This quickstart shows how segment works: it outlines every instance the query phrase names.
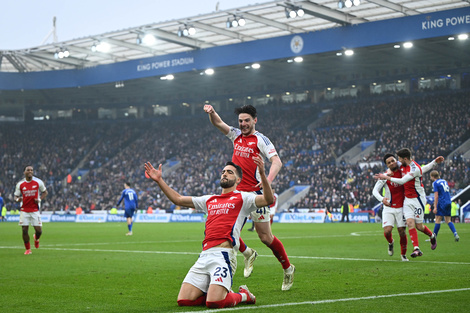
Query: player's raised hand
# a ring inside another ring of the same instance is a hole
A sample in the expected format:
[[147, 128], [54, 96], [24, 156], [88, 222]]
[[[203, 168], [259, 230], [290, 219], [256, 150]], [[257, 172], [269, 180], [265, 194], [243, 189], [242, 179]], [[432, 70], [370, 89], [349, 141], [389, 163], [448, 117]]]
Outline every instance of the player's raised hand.
[[444, 157], [442, 156], [440, 156], [436, 158], [435, 160], [436, 164], [437, 162], [438, 164], [443, 162], [444, 161]]
[[203, 106], [205, 107], [203, 108], [206, 113], [211, 114], [215, 112], [215, 111], [212, 105], [207, 105], [209, 104]]
[[260, 175], [265, 175], [265, 170], [263, 158], [258, 155], [256, 156], [254, 156], [253, 159], [255, 163], [258, 167], [258, 168]]
[[161, 179], [162, 175], [162, 164], [159, 164], [158, 170], [154, 168], [152, 164], [149, 162], [148, 162], [144, 164], [146, 174], [152, 179], [155, 181], [157, 181]]

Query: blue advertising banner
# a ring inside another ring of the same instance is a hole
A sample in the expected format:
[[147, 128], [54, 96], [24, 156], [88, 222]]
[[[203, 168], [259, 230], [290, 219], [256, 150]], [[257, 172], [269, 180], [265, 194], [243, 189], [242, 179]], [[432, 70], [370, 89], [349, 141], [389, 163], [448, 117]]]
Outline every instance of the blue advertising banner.
[[76, 220], [76, 215], [66, 215], [52, 214], [50, 217], [50, 221], [53, 222], [75, 222]]
[[281, 213], [279, 216], [279, 222], [282, 223], [323, 223], [325, 219], [325, 214], [323, 213]]
[[76, 216], [76, 222], [89, 222], [102, 223], [107, 221], [107, 214], [105, 213], [101, 213], [99, 214], [81, 214]]
[[465, 33], [470, 31], [470, 6], [457, 9], [435, 12], [398, 18], [327, 29], [319, 31], [246, 42], [236, 44], [153, 57], [75, 70], [68, 70], [22, 73], [0, 73], [0, 90], [38, 89], [61, 88], [86, 86], [183, 72], [269, 60], [340, 50], [344, 48], [355, 48], [407, 41]]
[[107, 217], [106, 221], [109, 222], [126, 222], [127, 220], [124, 216], [123, 214], [108, 214]]
[[205, 221], [204, 216], [204, 214], [198, 213], [195, 213], [191, 214], [172, 214], [171, 217], [170, 221], [173, 222], [203, 222]]
[[135, 222], [152, 223], [168, 223], [170, 220], [170, 216], [173, 214], [138, 214], [135, 219]]
[[[364, 222], [362, 223], [370, 222], [369, 217], [369, 213], [349, 213], [349, 221], [352, 222]], [[327, 223], [336, 222], [340, 222], [342, 217], [342, 213], [332, 213], [331, 218], [330, 217], [326, 217], [325, 222]]]

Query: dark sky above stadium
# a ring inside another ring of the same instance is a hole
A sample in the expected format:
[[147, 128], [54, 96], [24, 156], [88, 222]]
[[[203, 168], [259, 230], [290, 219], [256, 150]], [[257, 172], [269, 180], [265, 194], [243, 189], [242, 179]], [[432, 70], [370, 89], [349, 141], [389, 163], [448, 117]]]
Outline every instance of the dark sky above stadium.
[[57, 16], [56, 27], [58, 42], [105, 33], [112, 31], [180, 18], [186, 18], [216, 11], [217, 2], [219, 10], [224, 10], [236, 8], [258, 3], [271, 2], [266, 0], [127, 0], [84, 0], [75, 2], [64, 0], [17, 0], [13, 1], [4, 1], [0, 14], [0, 50], [15, 50], [35, 47], [53, 42], [53, 37], [46, 38], [51, 33], [53, 16]]

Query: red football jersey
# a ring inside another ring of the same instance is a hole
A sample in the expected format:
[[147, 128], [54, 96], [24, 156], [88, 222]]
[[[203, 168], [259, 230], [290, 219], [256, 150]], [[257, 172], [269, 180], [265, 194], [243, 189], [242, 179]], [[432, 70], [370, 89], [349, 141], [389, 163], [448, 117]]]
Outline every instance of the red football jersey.
[[256, 165], [253, 160], [253, 157], [259, 155], [264, 159], [269, 159], [273, 156], [277, 155], [276, 149], [267, 137], [258, 132], [248, 136], [243, 136], [239, 129], [232, 127], [226, 137], [232, 140], [234, 147], [232, 162], [242, 167], [243, 175], [241, 183], [237, 186], [237, 190], [251, 192], [260, 190], [260, 188], [255, 186], [260, 182], [260, 175]]
[[35, 212], [39, 210], [40, 206], [39, 204], [35, 202], [35, 199], [40, 199], [40, 194], [47, 190], [42, 180], [34, 176], [31, 181], [28, 182], [26, 179], [24, 179], [17, 183], [14, 195], [19, 197], [22, 196], [21, 211], [28, 212]]
[[420, 165], [413, 160], [408, 166], [401, 166], [400, 168], [403, 178], [406, 175], [410, 175], [414, 178], [404, 184], [405, 197], [410, 198], [416, 198], [421, 196], [425, 196], [424, 187], [422, 183], [422, 170]]
[[205, 227], [205, 236], [203, 242], [203, 251], [229, 240], [237, 251], [238, 249], [240, 232], [249, 214], [253, 211], [257, 209], [255, 202], [256, 195], [251, 193], [235, 191], [226, 194], [218, 195], [208, 195], [200, 197], [193, 197], [192, 200], [195, 208], [203, 211], [207, 213], [207, 217]]

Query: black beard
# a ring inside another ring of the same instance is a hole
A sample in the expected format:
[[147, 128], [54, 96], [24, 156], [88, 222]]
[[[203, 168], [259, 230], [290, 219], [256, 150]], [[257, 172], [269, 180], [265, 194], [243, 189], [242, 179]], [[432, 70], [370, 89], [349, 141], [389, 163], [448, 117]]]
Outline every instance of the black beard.
[[235, 182], [236, 181], [231, 181], [227, 179], [223, 180], [220, 181], [220, 186], [223, 188], [230, 188], [234, 186]]

